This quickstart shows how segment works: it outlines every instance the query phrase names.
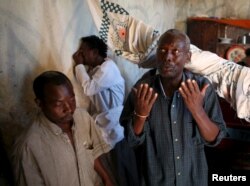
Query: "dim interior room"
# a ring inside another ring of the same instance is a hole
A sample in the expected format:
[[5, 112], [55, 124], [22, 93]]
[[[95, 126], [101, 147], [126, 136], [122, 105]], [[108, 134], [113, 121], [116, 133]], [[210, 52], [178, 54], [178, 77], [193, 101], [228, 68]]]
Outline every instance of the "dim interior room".
[[[33, 80], [37, 75], [46, 70], [57, 70], [66, 74], [73, 83], [76, 95], [77, 106], [88, 109], [90, 101], [83, 93], [73, 74], [73, 64], [72, 55], [79, 45], [79, 39], [84, 36], [96, 34], [95, 35], [99, 34], [87, 0], [45, 0], [41, 1], [27, 0], [0, 0], [0, 91], [0, 126], [1, 142], [6, 150], [7, 156], [10, 156], [13, 143], [22, 130], [26, 128], [30, 122], [36, 109], [32, 87]], [[162, 33], [169, 28], [177, 28], [186, 32], [187, 28], [187, 19], [194, 16], [203, 17], [229, 18], [250, 19], [250, 0], [238, 0], [236, 5], [235, 1], [219, 0], [210, 0], [206, 1], [188, 0], [184, 1], [180, 0], [109, 0], [120, 5], [132, 16]], [[130, 91], [133, 84], [140, 78], [142, 74], [148, 70], [140, 67], [135, 63], [121, 56], [116, 56], [111, 49], [109, 54], [117, 64], [126, 82], [126, 94]], [[250, 133], [244, 132], [245, 128], [240, 128], [240, 132], [246, 135]], [[246, 141], [250, 139], [248, 135]]]

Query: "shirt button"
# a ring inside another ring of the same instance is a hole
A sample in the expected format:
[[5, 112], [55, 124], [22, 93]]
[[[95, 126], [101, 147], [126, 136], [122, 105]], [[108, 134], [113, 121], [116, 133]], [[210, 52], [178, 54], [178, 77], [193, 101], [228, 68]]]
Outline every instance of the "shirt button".
[[178, 142], [178, 139], [176, 137], [175, 142]]
[[181, 172], [178, 172], [177, 175], [180, 176], [181, 174]]
[[172, 122], [175, 124], [176, 124], [176, 121]]
[[180, 159], [179, 155], [178, 157], [177, 155], [176, 159]]
[[176, 105], [172, 105], [173, 109], [175, 106]]

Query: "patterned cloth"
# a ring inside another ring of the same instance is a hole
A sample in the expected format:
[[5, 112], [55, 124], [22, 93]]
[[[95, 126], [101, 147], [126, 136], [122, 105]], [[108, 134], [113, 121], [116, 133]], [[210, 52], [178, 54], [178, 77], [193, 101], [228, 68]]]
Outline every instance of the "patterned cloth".
[[101, 38], [106, 42], [109, 47], [116, 55], [121, 56], [137, 64], [148, 56], [148, 55], [155, 47], [160, 34], [158, 31], [131, 16], [129, 14], [126, 10], [119, 5], [111, 1], [103, 0], [87, 0], [95, 23], [98, 29]]

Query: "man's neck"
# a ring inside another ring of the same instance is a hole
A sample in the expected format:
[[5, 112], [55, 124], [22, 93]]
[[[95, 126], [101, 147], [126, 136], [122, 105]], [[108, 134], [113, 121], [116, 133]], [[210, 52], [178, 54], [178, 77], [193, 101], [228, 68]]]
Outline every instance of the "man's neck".
[[66, 123], [60, 124], [58, 125], [62, 130], [66, 135], [67, 133], [67, 137], [68, 136], [71, 143], [74, 149], [75, 149], [73, 134], [72, 130], [72, 126], [74, 122], [72, 121], [74, 120], [70, 121]]
[[66, 123], [57, 124], [62, 130], [63, 132], [67, 133], [72, 131], [73, 120], [71, 121], [70, 121]]
[[161, 81], [162, 87], [166, 96], [168, 97], [172, 97], [175, 91], [178, 90], [179, 86], [180, 88], [181, 78], [174, 78], [168, 79], [170, 78], [165, 78], [161, 77], [160, 79]]

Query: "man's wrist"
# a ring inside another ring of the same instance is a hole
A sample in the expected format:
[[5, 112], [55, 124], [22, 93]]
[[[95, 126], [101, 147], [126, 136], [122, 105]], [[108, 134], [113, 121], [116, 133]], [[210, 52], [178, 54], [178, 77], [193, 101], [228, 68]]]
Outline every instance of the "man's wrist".
[[150, 115], [143, 115], [139, 114], [135, 111], [134, 110], [134, 115], [138, 117], [138, 118], [145, 119]]
[[75, 63], [75, 66], [79, 65], [83, 65], [83, 63], [78, 62], [80, 63]]

